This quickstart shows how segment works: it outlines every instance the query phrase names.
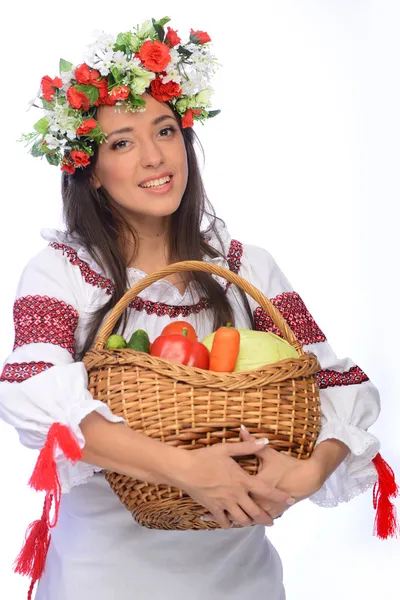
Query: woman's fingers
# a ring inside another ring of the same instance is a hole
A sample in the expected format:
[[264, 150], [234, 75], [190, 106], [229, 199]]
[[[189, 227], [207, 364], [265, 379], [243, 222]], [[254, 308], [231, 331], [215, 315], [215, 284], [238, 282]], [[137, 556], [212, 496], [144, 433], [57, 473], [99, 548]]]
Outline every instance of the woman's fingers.
[[[249, 525], [251, 524], [269, 526], [269, 527], [273, 525], [273, 519], [271, 515], [266, 511], [261, 508], [250, 496], [246, 495], [240, 499], [239, 503], [242, 510], [250, 519]], [[233, 514], [230, 515], [233, 517], [232, 521], [237, 522]]]

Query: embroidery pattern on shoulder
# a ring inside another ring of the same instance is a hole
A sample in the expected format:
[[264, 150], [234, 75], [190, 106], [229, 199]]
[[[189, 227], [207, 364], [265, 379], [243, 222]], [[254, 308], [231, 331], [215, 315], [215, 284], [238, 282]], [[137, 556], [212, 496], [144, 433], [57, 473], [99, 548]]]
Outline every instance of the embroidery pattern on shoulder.
[[61, 250], [64, 255], [66, 255], [71, 264], [78, 267], [80, 269], [82, 276], [87, 283], [95, 287], [103, 289], [109, 295], [113, 295], [115, 287], [110, 278], [106, 278], [95, 271], [84, 261], [79, 258], [77, 252], [69, 246], [55, 242], [50, 242], [49, 246], [57, 250]]
[[[326, 341], [326, 337], [316, 323], [299, 295], [295, 292], [285, 292], [271, 299], [272, 304], [278, 309], [299, 341], [303, 345], [307, 345]], [[254, 314], [256, 330], [263, 331], [269, 331], [283, 338], [280, 330], [276, 327], [271, 318], [261, 307], [257, 307]]]
[[344, 386], [359, 384], [364, 382], [369, 381], [369, 377], [365, 374], [359, 366], [355, 366], [350, 369], [342, 373], [328, 369], [319, 371], [316, 376], [320, 389], [325, 389], [329, 387]]
[[54, 364], [41, 361], [37, 362], [7, 363], [4, 367], [0, 378], [0, 382], [7, 381], [13, 383], [19, 383], [24, 381], [51, 368]]
[[27, 296], [19, 298], [14, 304], [14, 319], [15, 333], [14, 350], [18, 347], [33, 343], [48, 343], [59, 346], [68, 350], [73, 356], [75, 349], [75, 333], [78, 323], [78, 313], [74, 308], [63, 301], [45, 296]]

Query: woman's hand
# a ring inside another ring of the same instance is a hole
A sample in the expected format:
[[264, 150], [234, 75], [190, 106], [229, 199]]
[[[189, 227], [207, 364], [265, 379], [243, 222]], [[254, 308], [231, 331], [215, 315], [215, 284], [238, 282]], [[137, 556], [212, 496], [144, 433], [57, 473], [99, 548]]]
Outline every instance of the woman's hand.
[[185, 452], [184, 462], [175, 479], [175, 485], [184, 490], [197, 502], [204, 507], [213, 515], [212, 520], [217, 522], [224, 529], [232, 527], [232, 521], [243, 526], [257, 524], [268, 526], [274, 524], [271, 516], [262, 508], [261, 504], [283, 507], [288, 506], [287, 501], [294, 502], [288, 493], [277, 489], [272, 485], [261, 478], [250, 475], [236, 463], [233, 457], [253, 455], [259, 455], [265, 447], [264, 440], [251, 440], [235, 443], [217, 444], [207, 448]]
[[[266, 446], [257, 455], [260, 461], [260, 467], [256, 479], [281, 490], [287, 493], [298, 502], [309, 497], [318, 491], [323, 483], [322, 473], [319, 465], [310, 459], [306, 460], [300, 460], [269, 448]], [[254, 495], [253, 498], [272, 518], [276, 518], [285, 512], [289, 507], [276, 504], [270, 501], [265, 502], [260, 496]], [[241, 435], [241, 439], [246, 441], [254, 439], [247, 430], [242, 428]]]
[[[260, 461], [260, 467], [257, 475], [253, 477], [257, 482], [261, 482], [272, 489], [278, 489], [286, 493], [293, 501], [289, 504], [286, 500], [282, 502], [275, 497], [264, 498], [256, 491], [251, 491], [251, 497], [254, 501], [272, 520], [280, 516], [293, 504], [307, 498], [320, 489], [323, 483], [322, 475], [319, 463], [309, 460], [302, 461], [264, 446], [257, 454]], [[256, 439], [242, 426], [241, 439], [245, 441], [250, 441]], [[215, 520], [212, 514], [205, 516], [205, 520]], [[234, 517], [231, 513], [229, 517], [233, 524], [237, 522]], [[258, 524], [254, 521], [250, 524]]]

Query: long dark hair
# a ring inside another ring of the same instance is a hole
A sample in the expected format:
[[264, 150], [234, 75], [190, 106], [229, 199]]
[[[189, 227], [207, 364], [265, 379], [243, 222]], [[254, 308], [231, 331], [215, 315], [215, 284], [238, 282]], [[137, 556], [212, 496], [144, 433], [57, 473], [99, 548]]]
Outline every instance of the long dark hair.
[[[63, 213], [67, 232], [75, 236], [108, 275], [114, 284], [114, 291], [108, 302], [93, 314], [90, 321], [85, 342], [77, 358], [81, 358], [92, 346], [96, 335], [106, 315], [126, 292], [128, 288], [126, 256], [122, 252], [120, 238], [129, 231], [135, 242], [133, 247], [137, 249], [137, 235], [118, 209], [116, 204], [104, 188], [96, 189], [92, 180], [93, 170], [96, 164], [98, 153], [96, 149], [90, 165], [83, 169], [77, 169], [73, 175], [63, 173], [62, 184]], [[174, 262], [182, 260], [202, 260], [205, 255], [214, 258], [221, 253], [206, 242], [206, 235], [211, 232], [219, 239], [215, 212], [206, 195], [198, 163], [195, 147], [196, 140], [202, 150], [201, 145], [192, 127], [181, 129], [187, 154], [188, 168], [188, 181], [180, 206], [171, 217], [168, 244], [170, 260]], [[235, 323], [233, 311], [223, 288], [209, 273], [194, 272], [190, 275], [197, 283], [203, 297], [207, 299], [214, 314], [214, 329], [228, 322]], [[239, 289], [244, 308], [249, 318], [249, 325], [253, 328], [253, 317], [246, 295]], [[122, 333], [128, 320], [124, 314], [115, 325], [114, 332], [118, 330], [122, 322]], [[206, 232], [201, 231], [203, 216], [208, 216], [209, 226]], [[176, 120], [181, 127], [179, 116]]]

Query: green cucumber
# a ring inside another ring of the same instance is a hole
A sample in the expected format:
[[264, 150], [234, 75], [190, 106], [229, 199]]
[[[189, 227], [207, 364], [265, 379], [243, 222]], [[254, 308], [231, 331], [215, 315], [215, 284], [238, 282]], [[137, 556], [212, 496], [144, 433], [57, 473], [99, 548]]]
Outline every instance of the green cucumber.
[[135, 350], [135, 351], [149, 353], [150, 351], [150, 342], [149, 337], [146, 331], [142, 330], [136, 330], [132, 335], [128, 344], [128, 348]]

